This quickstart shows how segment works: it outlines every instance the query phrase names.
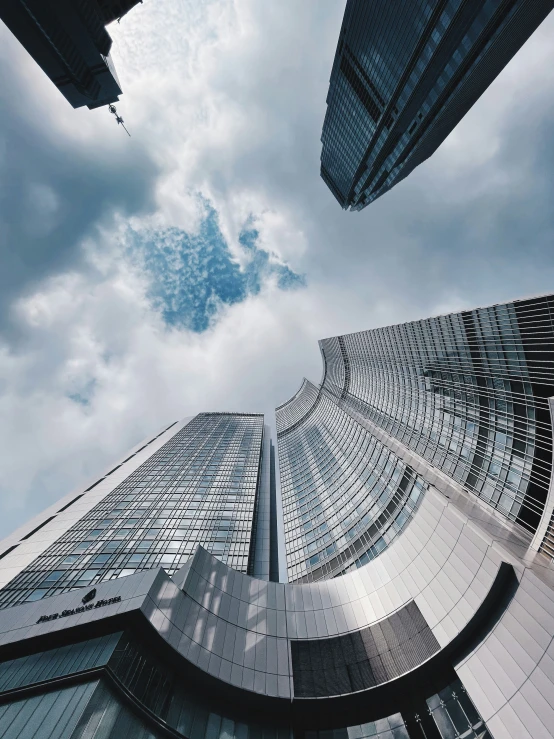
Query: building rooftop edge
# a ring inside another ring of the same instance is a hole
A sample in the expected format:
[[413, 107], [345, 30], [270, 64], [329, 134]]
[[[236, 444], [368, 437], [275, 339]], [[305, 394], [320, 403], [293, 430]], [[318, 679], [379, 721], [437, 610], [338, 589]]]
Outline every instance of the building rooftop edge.
[[464, 308], [443, 313], [439, 313], [421, 318], [382, 325], [369, 329], [363, 329], [324, 337], [318, 340], [320, 350], [323, 342], [330, 340], [339, 336], [351, 336], [369, 331], [372, 331], [422, 322], [438, 318], [456, 315], [466, 312], [471, 312], [484, 309], [518, 303], [550, 297], [554, 298], [554, 293], [550, 292], [535, 295], [531, 295], [504, 301]]

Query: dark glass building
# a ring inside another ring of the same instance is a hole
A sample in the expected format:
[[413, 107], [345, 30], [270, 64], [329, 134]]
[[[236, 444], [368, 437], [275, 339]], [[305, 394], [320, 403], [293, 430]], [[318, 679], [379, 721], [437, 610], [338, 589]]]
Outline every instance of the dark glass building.
[[393, 187], [433, 153], [554, 7], [552, 0], [348, 0], [331, 75], [326, 114], [322, 134], [321, 176], [344, 209], [360, 210]]
[[110, 55], [112, 41], [105, 26], [124, 15], [141, 0], [2, 0], [0, 7], [0, 18], [10, 30], [74, 108], [86, 106], [91, 109], [116, 102], [122, 91]]
[[[554, 372], [554, 296], [544, 296], [321, 341], [324, 370], [319, 385], [304, 381], [299, 391], [276, 410], [280, 487], [273, 470], [275, 455], [263, 416], [252, 414], [203, 414], [168, 427], [83, 491], [69, 496], [0, 544], [0, 731], [3, 739], [460, 739], [544, 739], [554, 737], [554, 604], [552, 446], [551, 406]], [[287, 559], [288, 582], [275, 581], [283, 549]]]

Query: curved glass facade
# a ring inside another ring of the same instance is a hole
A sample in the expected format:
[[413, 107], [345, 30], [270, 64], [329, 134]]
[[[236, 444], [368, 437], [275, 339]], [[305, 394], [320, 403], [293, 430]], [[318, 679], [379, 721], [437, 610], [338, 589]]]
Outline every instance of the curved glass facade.
[[[533, 531], [537, 528], [547, 497], [552, 469], [552, 429], [548, 397], [554, 396], [554, 302], [551, 295], [363, 332], [320, 342], [327, 366], [325, 385], [350, 407], [485, 501], [504, 515]], [[333, 378], [341, 374], [345, 378], [341, 386], [334, 385]]]
[[293, 398], [292, 398], [284, 404], [276, 409], [276, 424], [278, 432], [289, 430], [301, 422], [311, 413], [314, 408], [319, 395], [320, 390], [309, 381], [304, 379], [300, 388]]
[[[392, 438], [504, 515], [533, 533], [538, 527], [548, 495], [552, 468], [552, 428], [548, 398], [554, 395], [554, 299], [546, 296], [323, 340], [320, 345], [324, 361], [323, 379], [319, 388], [305, 380], [298, 394], [277, 410], [278, 435], [288, 571], [291, 581], [331, 577], [363, 564], [383, 550], [408, 522], [428, 484], [386, 444]], [[547, 531], [544, 548], [551, 545], [552, 530]]]
[[297, 413], [288, 405], [277, 412], [279, 457], [288, 575], [290, 581], [309, 581], [332, 577], [364, 564], [379, 554], [394, 538], [409, 520], [427, 487], [422, 478], [337, 404], [336, 399], [325, 388], [321, 391], [305, 379], [300, 392], [295, 396], [298, 406]]
[[332, 71], [322, 135], [321, 175], [343, 208], [360, 210], [393, 187], [433, 153], [552, 9], [552, 0], [415, 0], [400, 3], [387, 0], [348, 0]]
[[[553, 509], [551, 408], [554, 404], [554, 296], [547, 296], [322, 340], [323, 374], [319, 386], [305, 379], [296, 395], [276, 410], [282, 498], [277, 495], [270, 435], [260, 414], [204, 413], [165, 429], [78, 495], [72, 494], [10, 537], [2, 546], [0, 607], [0, 735], [9, 739], [135, 739], [168, 736], [184, 739], [497, 739], [528, 739], [551, 736], [554, 678], [550, 674], [554, 601], [552, 561], [535, 551], [538, 542], [547, 554]], [[289, 583], [276, 582], [283, 524]]]

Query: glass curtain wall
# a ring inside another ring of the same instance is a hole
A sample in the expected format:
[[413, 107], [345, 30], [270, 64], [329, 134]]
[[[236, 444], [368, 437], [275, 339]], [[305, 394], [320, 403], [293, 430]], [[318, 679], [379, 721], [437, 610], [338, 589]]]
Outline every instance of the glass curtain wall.
[[231, 567], [242, 572], [248, 572], [255, 507], [260, 475], [264, 415], [249, 414], [202, 413], [187, 424], [146, 461], [0, 591], [0, 607], [5, 607], [128, 575], [140, 570], [162, 567], [171, 574], [183, 565], [199, 543]]

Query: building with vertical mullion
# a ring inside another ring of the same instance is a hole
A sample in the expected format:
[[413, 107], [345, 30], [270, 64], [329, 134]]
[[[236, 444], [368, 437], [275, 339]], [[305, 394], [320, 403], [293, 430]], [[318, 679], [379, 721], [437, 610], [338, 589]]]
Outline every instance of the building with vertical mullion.
[[[550, 398], [554, 396], [554, 301], [549, 295], [324, 340], [319, 343], [325, 367], [319, 387], [305, 380], [299, 392], [276, 410], [289, 581], [330, 578], [379, 555], [412, 517], [430, 474], [439, 471], [449, 483], [470, 492], [534, 539], [540, 550], [552, 552], [554, 533], [545, 519], [551, 516], [552, 434]], [[425, 475], [406, 463], [414, 454], [429, 471]]]
[[[6, 739], [526, 739], [554, 736], [554, 619], [553, 515], [551, 402], [554, 373], [554, 296], [550, 295], [322, 340], [323, 374], [318, 384], [305, 380], [296, 394], [276, 409], [276, 450], [261, 415], [209, 413], [174, 424], [138, 447], [86, 489], [63, 500], [3, 542], [0, 553], [0, 735]], [[284, 551], [289, 582], [276, 581]], [[272, 464], [279, 456], [280, 486]]]
[[[259, 577], [269, 579], [270, 555], [269, 545], [271, 453], [268, 427], [264, 427], [263, 416], [252, 414], [204, 413], [170, 427], [162, 436], [164, 444], [147, 444], [138, 455], [132, 455], [91, 488], [61, 507], [55, 516], [46, 518], [43, 526], [21, 536], [18, 544], [6, 547], [3, 570], [13, 575], [0, 592], [0, 608], [44, 598], [160, 566], [171, 574], [180, 568], [200, 544], [238, 571], [255, 573]], [[36, 556], [16, 573], [18, 563], [27, 561], [30, 549]], [[45, 546], [33, 549], [30, 540], [41, 537]], [[88, 510], [79, 509], [88, 498], [94, 503]], [[79, 517], [70, 525], [65, 526], [75, 511]]]
[[321, 176], [344, 209], [361, 210], [403, 179], [435, 151], [554, 7], [551, 0], [348, 0], [332, 70], [322, 135]]

